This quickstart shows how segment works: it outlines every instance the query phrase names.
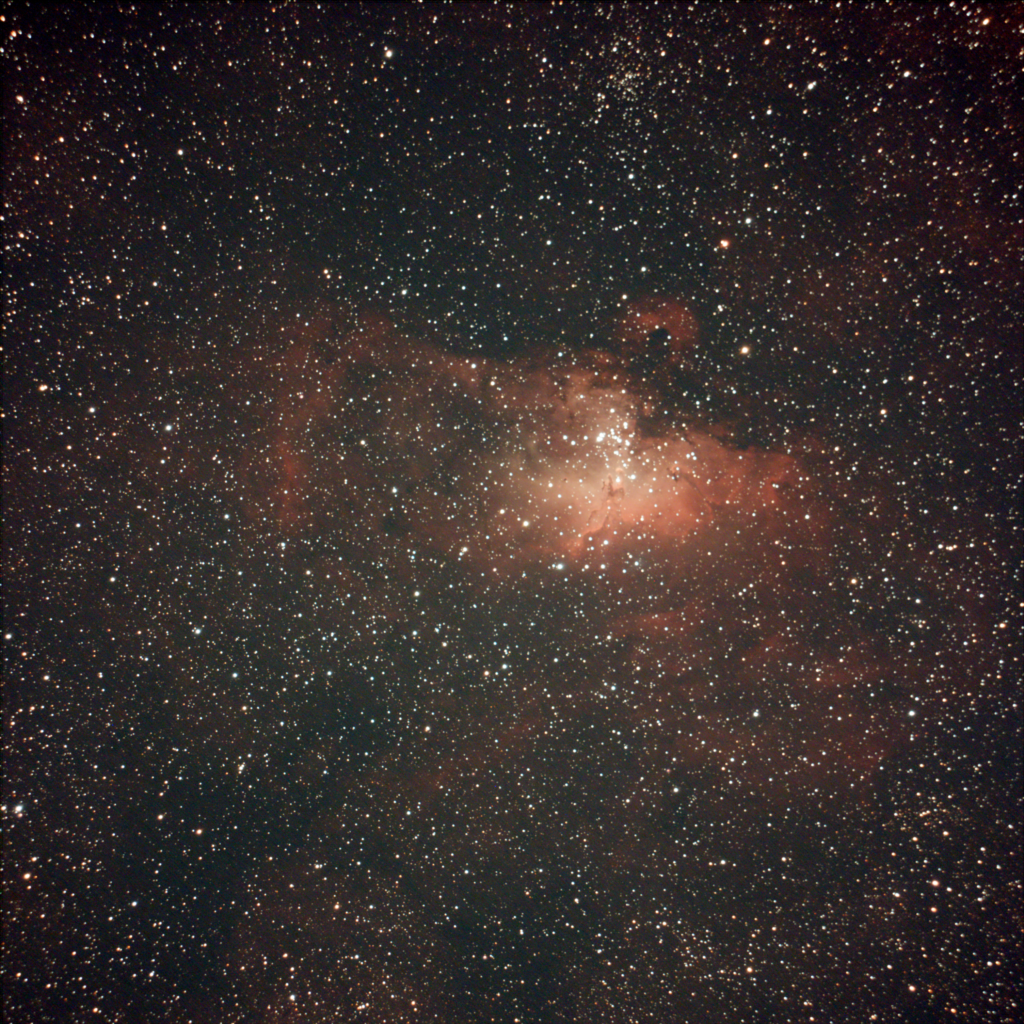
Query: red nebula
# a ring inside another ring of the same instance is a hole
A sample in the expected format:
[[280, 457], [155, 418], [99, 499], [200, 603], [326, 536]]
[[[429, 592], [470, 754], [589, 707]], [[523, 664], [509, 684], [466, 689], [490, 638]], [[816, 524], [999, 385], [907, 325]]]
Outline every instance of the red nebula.
[[[325, 321], [298, 335], [277, 366], [273, 416], [248, 456], [251, 514], [324, 555], [317, 570], [338, 590], [335, 617], [357, 624], [356, 599], [364, 613], [395, 624], [418, 610], [416, 563], [426, 554], [458, 575], [461, 591], [483, 601], [515, 600], [516, 587], [557, 587], [571, 614], [580, 614], [573, 593], [584, 594], [578, 667], [570, 656], [558, 666], [575, 714], [606, 699], [608, 685], [630, 690], [635, 722], [660, 721], [664, 740], [651, 748], [652, 764], [710, 766], [780, 799], [826, 786], [860, 790], [907, 728], [903, 719], [877, 715], [874, 704], [899, 670], [891, 652], [874, 650], [851, 614], [840, 553], [856, 548], [811, 466], [815, 443], [783, 451], [733, 446], [696, 422], [646, 435], [638, 410], [646, 398], [627, 370], [612, 376], [586, 358], [567, 368], [457, 356], [404, 336], [383, 317], [360, 318], [330, 341], [331, 359], [323, 357]], [[550, 671], [537, 666], [503, 728], [506, 737], [519, 736], [553, 694]], [[684, 305], [652, 300], [631, 310], [637, 332], [672, 315], [680, 337], [696, 338]], [[608, 640], [619, 652], [598, 676], [589, 675], [587, 645]], [[926, 665], [904, 673], [911, 689], [924, 687]]]

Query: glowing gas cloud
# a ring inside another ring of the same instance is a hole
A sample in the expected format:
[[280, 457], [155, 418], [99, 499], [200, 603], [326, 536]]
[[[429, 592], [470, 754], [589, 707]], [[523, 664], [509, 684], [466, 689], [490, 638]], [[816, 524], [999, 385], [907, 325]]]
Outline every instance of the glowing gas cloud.
[[[275, 522], [284, 542], [304, 546], [324, 589], [322, 630], [357, 646], [407, 621], [422, 620], [425, 597], [438, 579], [488, 605], [521, 604], [526, 589], [564, 605], [562, 615], [617, 652], [610, 661], [583, 647], [555, 659], [571, 690], [574, 714], [626, 686], [636, 722], [657, 721], [674, 739], [655, 756], [659, 772], [680, 764], [702, 771], [715, 764], [761, 791], [790, 798], [795, 791], [865, 783], [905, 729], [898, 717], [876, 715], [877, 702], [927, 692], [928, 660], [881, 647], [863, 621], [851, 566], [858, 545], [872, 544], [842, 520], [813, 467], [814, 439], [785, 451], [733, 444], [721, 426], [692, 414], [649, 428], [652, 390], [625, 360], [585, 351], [561, 362], [499, 361], [459, 356], [402, 336], [386, 318], [365, 316], [329, 346], [310, 329], [279, 360], [273, 419], [242, 462], [247, 508], [258, 523]], [[507, 725], [514, 736], [537, 707], [525, 698]], [[525, 691], [550, 694], [550, 673], [531, 676]], [[439, 610], [431, 630], [441, 637], [449, 626]]]

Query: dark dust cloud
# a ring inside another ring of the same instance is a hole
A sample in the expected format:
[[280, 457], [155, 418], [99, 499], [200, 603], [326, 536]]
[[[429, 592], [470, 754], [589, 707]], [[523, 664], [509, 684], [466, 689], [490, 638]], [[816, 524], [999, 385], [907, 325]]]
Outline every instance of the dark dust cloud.
[[536, 4], [15, 4], [0, 19], [4, 60], [4, 1016], [14, 1022], [655, 1022], [1009, 1022], [1021, 1019], [1021, 62], [1024, 9], [1018, 3]]

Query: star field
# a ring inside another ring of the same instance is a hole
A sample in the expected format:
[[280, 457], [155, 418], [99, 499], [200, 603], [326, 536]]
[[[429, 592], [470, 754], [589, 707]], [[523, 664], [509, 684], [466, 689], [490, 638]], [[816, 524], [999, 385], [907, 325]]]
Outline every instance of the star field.
[[298, 3], [12, 5], [0, 18], [4, 63], [4, 1018], [13, 1022], [721, 1022], [1016, 1022], [1021, 1012], [1021, 198], [1021, 4]]

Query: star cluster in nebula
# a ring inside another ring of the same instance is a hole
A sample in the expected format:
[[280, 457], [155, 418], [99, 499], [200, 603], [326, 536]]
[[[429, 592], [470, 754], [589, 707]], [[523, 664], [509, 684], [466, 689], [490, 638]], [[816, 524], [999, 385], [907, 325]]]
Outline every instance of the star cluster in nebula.
[[0, 16], [5, 61], [4, 744], [5, 1019], [12, 1021], [463, 1022], [1009, 1022], [1021, 1017], [1021, 185], [1020, 4], [538, 4], [112, 4], [78, 10], [21, 4]]

